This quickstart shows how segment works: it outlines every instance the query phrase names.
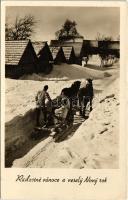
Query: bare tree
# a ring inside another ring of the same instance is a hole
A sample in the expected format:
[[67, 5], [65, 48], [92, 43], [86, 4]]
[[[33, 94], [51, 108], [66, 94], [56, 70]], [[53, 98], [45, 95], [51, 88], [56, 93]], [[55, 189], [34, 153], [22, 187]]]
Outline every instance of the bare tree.
[[16, 17], [14, 24], [8, 28], [8, 24], [6, 24], [5, 29], [5, 39], [8, 40], [24, 40], [29, 39], [34, 31], [34, 27], [36, 23], [36, 22], [33, 16], [29, 15], [28, 15], [23, 18]]
[[99, 33], [97, 33], [96, 40], [99, 41], [112, 41], [113, 40], [112, 36], [106, 36]]

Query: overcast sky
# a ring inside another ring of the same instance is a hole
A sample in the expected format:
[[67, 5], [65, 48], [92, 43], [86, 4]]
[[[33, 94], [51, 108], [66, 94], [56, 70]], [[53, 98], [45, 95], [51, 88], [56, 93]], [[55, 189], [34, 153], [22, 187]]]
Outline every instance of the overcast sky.
[[6, 19], [9, 23], [13, 23], [16, 17], [16, 16], [23, 17], [26, 15], [30, 14], [34, 16], [37, 23], [35, 28], [35, 32], [32, 36], [32, 40], [36, 40], [40, 41], [41, 40], [50, 41], [51, 39], [55, 39], [55, 32], [61, 28], [64, 23], [66, 19], [75, 20], [77, 24], [77, 29], [80, 34], [86, 39], [95, 39], [98, 33], [102, 34], [106, 36], [112, 36], [114, 40], [116, 40], [119, 34], [120, 20], [120, 12], [119, 8], [115, 8], [95, 7], [40, 7], [31, 7], [25, 6], [27, 7], [23, 7], [19, 6], [21, 7], [7, 7], [6, 12]]

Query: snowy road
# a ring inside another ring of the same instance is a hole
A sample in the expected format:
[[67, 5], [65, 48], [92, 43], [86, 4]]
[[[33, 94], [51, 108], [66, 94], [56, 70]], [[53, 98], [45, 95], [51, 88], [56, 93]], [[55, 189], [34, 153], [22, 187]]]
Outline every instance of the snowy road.
[[[15, 160], [13, 167], [26, 167], [38, 167], [57, 166], [63, 167], [63, 165], [69, 167], [71, 166], [76, 167], [76, 165], [72, 163], [64, 164], [58, 161], [53, 157], [56, 155], [59, 157], [60, 152], [65, 153], [64, 157], [68, 158], [69, 154], [66, 146], [68, 146], [68, 141], [72, 140], [77, 135], [81, 137], [81, 133], [82, 131], [78, 133], [81, 123], [86, 124], [85, 129], [85, 133], [88, 126], [89, 133], [96, 130], [95, 126], [98, 122], [100, 128], [102, 122], [105, 118], [106, 113], [101, 112], [99, 107], [99, 112], [95, 115], [96, 121], [92, 118], [86, 121], [95, 121], [92, 125], [87, 124], [76, 117], [74, 123], [74, 130], [68, 134], [68, 137], [63, 141], [56, 143], [54, 142], [52, 137], [45, 137], [44, 139], [36, 141], [30, 141], [29, 136], [34, 127], [35, 119], [34, 109], [35, 107], [35, 102], [34, 98], [37, 91], [42, 88], [45, 84], [49, 84], [49, 92], [53, 99], [58, 95], [63, 87], [69, 87], [74, 81], [79, 79], [74, 79], [68, 81], [60, 80], [48, 81], [20, 80], [11, 80], [7, 79], [6, 82], [6, 137], [6, 150], [7, 154], [6, 159], [9, 165]], [[103, 90], [106, 96], [107, 88], [109, 88], [108, 93], [112, 94], [119, 91], [119, 81], [116, 81], [116, 85], [113, 85], [119, 74], [119, 67], [115, 66], [114, 69], [109, 69], [108, 71], [111, 76], [107, 77], [103, 76], [105, 72], [99, 72], [95, 70], [87, 69], [83, 69], [88, 71], [88, 75], [91, 74], [97, 78], [93, 81], [95, 92], [95, 99], [93, 103], [94, 113], [97, 106], [97, 104], [102, 96], [102, 92]], [[113, 121], [114, 118], [114, 109], [113, 112], [108, 112]], [[112, 105], [108, 106], [109, 101], [104, 103], [108, 110]], [[36, 161], [31, 162], [29, 161], [36, 157]], [[103, 115], [103, 119], [98, 114]], [[92, 133], [92, 138], [96, 134]], [[84, 145], [85, 150], [88, 145]], [[74, 72], [75, 77], [78, 73]], [[97, 146], [99, 141], [96, 141]], [[79, 160], [76, 154], [75, 157]], [[85, 140], [82, 139], [81, 143]], [[114, 155], [116, 152], [114, 149]], [[15, 151], [16, 155], [13, 155]], [[72, 156], [70, 156], [69, 159], [70, 160]], [[73, 157], [74, 161], [75, 161], [74, 155]], [[29, 163], [26, 166], [25, 163]], [[82, 146], [80, 144], [79, 148]], [[49, 156], [51, 158], [50, 162]], [[55, 159], [56, 162], [52, 160]], [[46, 161], [44, 164], [44, 159]], [[112, 146], [115, 148], [115, 145]], [[74, 69], [76, 70], [76, 66]], [[51, 157], [52, 154], [53, 159]], [[111, 137], [112, 135], [108, 136]], [[112, 139], [113, 142], [113, 136]], [[101, 142], [104, 143], [104, 141]], [[24, 146], [24, 148], [21, 147]], [[67, 148], [70, 149], [70, 147]], [[77, 166], [79, 168], [81, 167]]]

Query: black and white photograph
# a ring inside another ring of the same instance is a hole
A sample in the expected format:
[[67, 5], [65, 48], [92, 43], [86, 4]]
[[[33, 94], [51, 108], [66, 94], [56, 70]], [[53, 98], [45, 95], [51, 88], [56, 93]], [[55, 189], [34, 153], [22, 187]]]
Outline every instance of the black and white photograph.
[[5, 164], [5, 168], [42, 168], [85, 169], [119, 169], [119, 118], [120, 100], [119, 101], [120, 92], [120, 7], [74, 6], [32, 6], [6, 6], [5, 13]]

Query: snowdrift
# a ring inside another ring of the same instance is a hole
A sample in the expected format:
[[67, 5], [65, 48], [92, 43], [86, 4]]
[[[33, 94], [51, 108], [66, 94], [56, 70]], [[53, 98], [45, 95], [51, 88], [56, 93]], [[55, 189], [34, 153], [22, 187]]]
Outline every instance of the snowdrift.
[[95, 169], [103, 168], [105, 169], [114, 168], [118, 168], [118, 146], [119, 126], [118, 128], [119, 120], [119, 80], [117, 80], [113, 83], [113, 87], [108, 87], [105, 92], [99, 95], [96, 108], [91, 112], [89, 119], [82, 124], [77, 130], [74, 135], [74, 136], [63, 142], [59, 143], [53, 143], [45, 148], [41, 150], [37, 157], [35, 156], [40, 149], [45, 143], [41, 143], [34, 147], [27, 155], [20, 159], [13, 161], [13, 167], [26, 167], [26, 163], [28, 164], [27, 167], [52, 168], [76, 168], [80, 169], [84, 168]]
[[89, 58], [88, 64], [99, 66], [101, 65], [101, 60], [99, 56], [100, 55], [93, 55], [89, 57]]
[[[53, 70], [50, 74], [47, 75], [39, 73], [40, 74], [35, 74], [35, 73], [31, 75], [25, 75], [20, 78], [22, 80], [27, 80], [44, 81], [48, 81], [46, 80], [52, 81], [56, 81], [63, 80], [61, 81], [80, 79], [90, 78], [95, 79], [104, 78], [105, 74], [105, 73], [99, 70], [91, 69], [86, 68], [79, 65], [74, 64], [70, 65], [66, 64], [63, 64], [59, 65], [54, 65]], [[112, 76], [109, 74], [108, 72], [109, 76]]]
[[[104, 73], [107, 71], [103, 72], [98, 70], [84, 68], [78, 69], [82, 66], [72, 65], [73, 66], [72, 72], [68, 69], [63, 70], [58, 68], [66, 66], [65, 65], [57, 66], [60, 74], [57, 78], [57, 72], [49, 75], [49, 80], [42, 81], [42, 80], [38, 81], [32, 80], [16, 80], [6, 79], [6, 106], [5, 121], [6, 119], [5, 128], [6, 132], [5, 139], [6, 166], [11, 166], [12, 162], [16, 159], [24, 156], [25, 162], [28, 157], [23, 155], [28, 153], [31, 160], [31, 155], [38, 149], [38, 145], [43, 146], [47, 140], [42, 143], [40, 141], [31, 141], [29, 137], [35, 125], [35, 96], [38, 90], [41, 90], [47, 83], [49, 86], [49, 92], [52, 98], [54, 98], [59, 95], [63, 87], [68, 87], [76, 80], [85, 80], [85, 73], [83, 78], [78, 79], [79, 75], [75, 73], [83, 69], [87, 76], [87, 73], [89, 77], [95, 77], [93, 82], [95, 91], [100, 97], [102, 96], [101, 92], [104, 90], [106, 96], [106, 88], [110, 85], [108, 92], [111, 93], [114, 87], [113, 93], [114, 95], [116, 90], [115, 85], [113, 88], [113, 82], [118, 75], [118, 70], [119, 72], [117, 65], [115, 68], [108, 71], [107, 72], [113, 76], [106, 76]], [[56, 144], [54, 143], [50, 150], [54, 152], [54, 145], [55, 147], [55, 151], [60, 151], [61, 152], [65, 152], [65, 145], [69, 145], [66, 141], [61, 144]], [[25, 165], [22, 159], [14, 162], [14, 166], [20, 167]], [[51, 163], [47, 163], [46, 166], [39, 161], [39, 166], [45, 167], [49, 166], [54, 167], [53, 160], [51, 158]], [[62, 80], [63, 76], [62, 76], [66, 71], [68, 77], [72, 77], [71, 80]], [[72, 167], [74, 164], [64, 164], [60, 167]], [[59, 166], [61, 162], [58, 157], [54, 164]], [[99, 101], [99, 99], [95, 98], [95, 103], [94, 107], [96, 108]], [[102, 118], [104, 118], [104, 114], [99, 112], [102, 117], [98, 123], [102, 122]], [[44, 154], [47, 158], [50, 153], [46, 151]], [[50, 79], [55, 78], [56, 75], [56, 80], [52, 81], [49, 81]], [[77, 133], [71, 138], [73, 139], [75, 135], [82, 135]], [[83, 71], [79, 74], [83, 77]], [[95, 121], [94, 124], [89, 125], [94, 128]], [[59, 156], [58, 152], [55, 152], [55, 155]], [[37, 78], [31, 76], [26, 78]], [[38, 166], [35, 162], [34, 167]], [[72, 66], [67, 65], [66, 64], [67, 68]], [[115, 115], [110, 112], [113, 117]], [[32, 154], [28, 151], [32, 150]], [[91, 113], [95, 113], [95, 110]], [[62, 151], [62, 145], [64, 149]], [[41, 143], [37, 145], [38, 142]], [[40, 160], [44, 159], [42, 157]], [[75, 80], [74, 78], [77, 76]], [[100, 105], [99, 108], [100, 111]], [[31, 167], [31, 165], [28, 166]]]
[[[29, 136], [35, 126], [35, 110], [32, 110], [32, 109], [25, 114], [26, 115], [17, 116], [13, 119], [10, 121], [6, 123], [5, 130], [6, 134], [5, 143], [6, 144], [5, 149], [5, 155], [6, 159], [5, 163], [6, 167], [12, 166], [11, 165], [13, 160], [17, 158], [21, 157], [31, 148], [32, 148], [33, 144], [32, 142], [30, 146], [29, 143]], [[24, 145], [28, 147], [24, 149]]]
[[49, 87], [49, 93], [52, 99], [59, 95], [63, 87], [68, 87], [74, 82], [72, 81], [45, 81], [39, 82], [41, 81], [25, 80], [18, 80], [6, 79], [6, 98], [5, 100], [6, 106], [5, 121], [8, 122], [10, 121], [17, 116], [22, 115], [22, 116], [26, 114], [25, 113], [32, 109], [34, 109], [36, 105], [35, 102], [35, 97], [38, 91], [43, 89], [44, 85], [48, 85]]

